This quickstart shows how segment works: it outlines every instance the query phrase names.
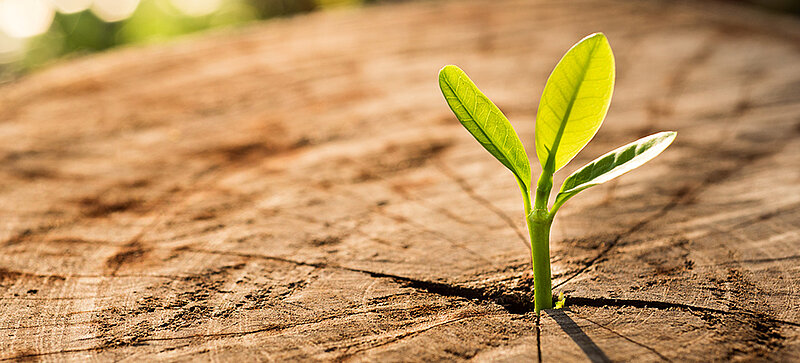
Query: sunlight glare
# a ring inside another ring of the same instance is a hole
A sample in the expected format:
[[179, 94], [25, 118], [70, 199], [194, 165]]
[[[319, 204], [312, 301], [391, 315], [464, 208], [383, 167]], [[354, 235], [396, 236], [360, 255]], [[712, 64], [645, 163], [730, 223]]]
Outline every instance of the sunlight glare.
[[184, 14], [191, 16], [202, 16], [210, 14], [214, 12], [220, 8], [222, 4], [222, 0], [171, 0], [172, 5]]
[[104, 21], [109, 22], [114, 22], [124, 20], [133, 14], [139, 4], [139, 0], [94, 0], [91, 9], [94, 14]]
[[0, 31], [0, 64], [7, 64], [19, 60], [24, 54], [26, 40], [19, 38], [13, 38]]
[[87, 9], [92, 5], [92, 0], [50, 0], [55, 6], [58, 11], [65, 14], [69, 14], [79, 12]]
[[0, 29], [8, 35], [15, 38], [26, 38], [41, 34], [48, 30], [53, 20], [55, 11], [51, 3], [46, 0], [0, 0]]

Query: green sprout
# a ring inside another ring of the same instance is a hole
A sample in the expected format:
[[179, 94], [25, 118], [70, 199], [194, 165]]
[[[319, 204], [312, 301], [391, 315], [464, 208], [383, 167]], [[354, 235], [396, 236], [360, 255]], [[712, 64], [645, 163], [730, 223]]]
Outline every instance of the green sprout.
[[579, 169], [566, 178], [552, 205], [548, 208], [554, 173], [566, 165], [593, 138], [603, 121], [609, 107], [614, 85], [615, 69], [613, 53], [605, 36], [600, 32], [586, 37], [573, 46], [558, 63], [546, 83], [536, 115], [535, 134], [536, 153], [542, 169], [535, 191], [533, 207], [531, 203], [531, 168], [523, 145], [507, 118], [475, 85], [461, 69], [453, 65], [447, 65], [439, 72], [439, 85], [448, 104], [460, 122], [484, 148], [513, 173], [522, 192], [527, 225], [530, 237], [534, 284], [535, 308], [536, 313], [553, 307], [551, 280], [549, 241], [550, 229], [555, 215], [565, 202], [582, 190], [604, 183], [640, 166], [658, 155], [670, 145], [676, 136], [676, 132], [661, 132], [645, 137], [607, 153]]

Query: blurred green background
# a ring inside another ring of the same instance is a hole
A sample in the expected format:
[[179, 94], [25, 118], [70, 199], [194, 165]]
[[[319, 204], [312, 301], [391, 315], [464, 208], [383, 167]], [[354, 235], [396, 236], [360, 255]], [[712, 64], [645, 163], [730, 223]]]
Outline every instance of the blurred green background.
[[253, 21], [314, 11], [359, 6], [376, 0], [0, 0], [0, 82], [6, 81], [51, 62], [56, 59], [100, 51], [120, 45], [152, 42], [211, 28], [237, 25]]
[[[56, 59], [100, 51], [120, 45], [152, 42], [215, 27], [232, 26], [253, 21], [314, 11], [358, 6], [381, 0], [0, 0], [0, 84], [47, 64]], [[800, 14], [800, 0], [705, 0], [710, 1], [746, 2], [769, 10]]]

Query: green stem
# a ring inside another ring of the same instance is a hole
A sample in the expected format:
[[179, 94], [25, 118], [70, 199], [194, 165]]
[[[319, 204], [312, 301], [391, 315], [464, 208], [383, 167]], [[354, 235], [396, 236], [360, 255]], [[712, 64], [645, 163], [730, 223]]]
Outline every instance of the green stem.
[[552, 219], [548, 217], [543, 220], [536, 217], [535, 213], [528, 218], [528, 224], [532, 231], [532, 256], [534, 271], [535, 310], [537, 314], [543, 309], [552, 309], [552, 294], [549, 245], [549, 236]]
[[535, 210], [542, 211], [546, 214], [548, 210], [548, 204], [549, 198], [553, 183], [553, 176], [552, 172], [543, 171], [537, 183], [536, 193], [534, 202]]
[[549, 238], [553, 217], [548, 211], [548, 203], [553, 181], [552, 173], [545, 170], [538, 179], [533, 211], [527, 215], [527, 221], [531, 238], [531, 252], [533, 264], [534, 278], [535, 310], [537, 314], [543, 309], [552, 309], [552, 289], [550, 263]]

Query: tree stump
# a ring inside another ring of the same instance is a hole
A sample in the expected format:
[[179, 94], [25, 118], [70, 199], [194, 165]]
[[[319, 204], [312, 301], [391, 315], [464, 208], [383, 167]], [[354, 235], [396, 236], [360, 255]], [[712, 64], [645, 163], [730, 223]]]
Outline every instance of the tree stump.
[[596, 138], [556, 179], [556, 185], [574, 169], [609, 150], [659, 130], [678, 130], [678, 139], [660, 158], [614, 182], [585, 192], [562, 208], [551, 235], [554, 288], [567, 294], [567, 308], [542, 313], [540, 341], [543, 361], [664, 361], [795, 360], [800, 358], [800, 66], [800, 21], [719, 3], [601, 1], [559, 2], [477, 0], [394, 4], [303, 16], [188, 38], [172, 43], [125, 49], [63, 62], [0, 88], [0, 241], [0, 360], [215, 360], [528, 361], [538, 358], [529, 253], [519, 191], [511, 174], [479, 146], [454, 118], [438, 90], [437, 70], [447, 63], [460, 65], [511, 120], [527, 146], [536, 173], [533, 139], [535, 111], [545, 80], [561, 55], [583, 35], [604, 31], [616, 53], [618, 76], [610, 113]]

